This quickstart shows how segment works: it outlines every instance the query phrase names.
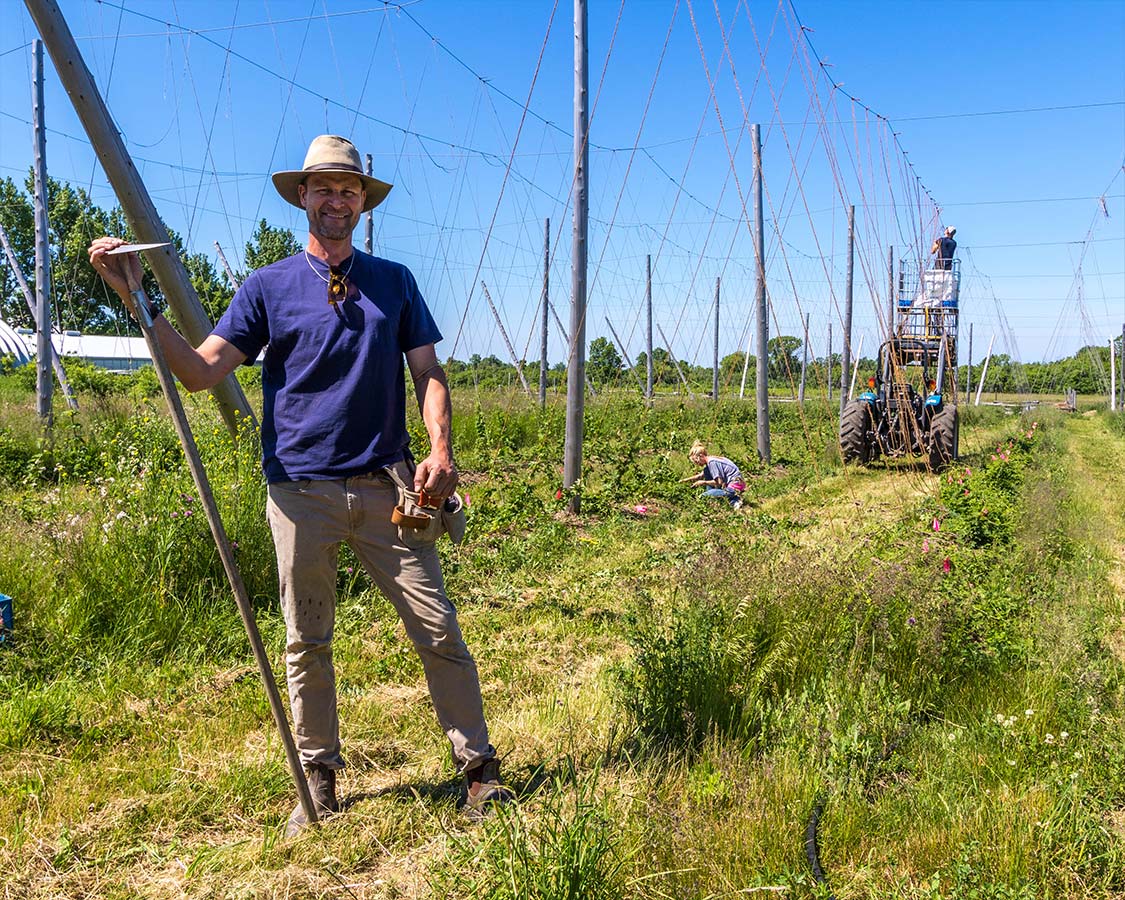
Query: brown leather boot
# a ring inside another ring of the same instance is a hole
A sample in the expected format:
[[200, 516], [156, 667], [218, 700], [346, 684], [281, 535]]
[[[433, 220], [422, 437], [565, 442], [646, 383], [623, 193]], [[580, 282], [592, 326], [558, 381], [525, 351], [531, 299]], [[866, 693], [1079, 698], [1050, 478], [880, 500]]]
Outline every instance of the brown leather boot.
[[[306, 768], [306, 780], [319, 821], [339, 811], [339, 806], [336, 794], [336, 773], [334, 769], [313, 763]], [[285, 838], [294, 837], [308, 826], [307, 817], [299, 801], [286, 824]]]
[[466, 792], [462, 810], [469, 818], [480, 820], [486, 817], [493, 805], [510, 802], [515, 799], [514, 793], [501, 782], [499, 759], [491, 758], [480, 764], [469, 768], [464, 773]]

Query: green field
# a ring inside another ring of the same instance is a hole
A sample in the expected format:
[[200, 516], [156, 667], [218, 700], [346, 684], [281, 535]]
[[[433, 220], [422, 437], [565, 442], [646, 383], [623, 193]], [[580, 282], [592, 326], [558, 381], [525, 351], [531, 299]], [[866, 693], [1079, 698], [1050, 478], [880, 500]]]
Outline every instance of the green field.
[[[1125, 629], [1125, 422], [1090, 403], [1074, 416], [1043, 407], [1022, 417], [998, 408], [962, 409], [961, 463], [940, 477], [913, 460], [844, 469], [835, 446], [835, 403], [777, 404], [772, 411], [772, 466], [756, 464], [753, 403], [661, 400], [651, 410], [632, 397], [600, 397], [588, 403], [581, 516], [570, 515], [560, 491], [564, 412], [555, 399], [543, 413], [518, 394], [458, 392], [455, 443], [470, 511], [466, 544], [442, 548], [449, 588], [480, 669], [490, 727], [520, 801], [474, 825], [458, 812], [459, 784], [429, 704], [419, 664], [392, 610], [345, 552], [341, 555], [336, 650], [346, 768], [340, 783], [345, 812], [295, 841], [280, 837], [295, 796], [257, 671], [172, 428], [149, 377], [80, 383], [81, 413], [57, 412], [52, 441], [42, 438], [25, 378], [0, 376], [0, 593], [14, 597], [15, 628], [0, 650], [0, 898], [737, 898], [1105, 898], [1125, 896]], [[254, 431], [232, 440], [208, 397], [185, 401], [276, 672], [280, 672], [283, 637]], [[691, 471], [685, 452], [696, 437], [745, 465], [748, 502], [738, 512], [676, 482]], [[824, 883], [818, 883], [805, 849], [813, 813]]]

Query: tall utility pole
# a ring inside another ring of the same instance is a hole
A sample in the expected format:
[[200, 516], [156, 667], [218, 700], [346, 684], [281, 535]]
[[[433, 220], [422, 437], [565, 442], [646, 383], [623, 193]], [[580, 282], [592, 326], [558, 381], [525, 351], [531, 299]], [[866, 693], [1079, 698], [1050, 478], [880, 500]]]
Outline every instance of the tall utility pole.
[[[585, 0], [574, 0], [574, 167], [571, 332], [572, 340], [568, 365], [567, 404], [564, 455], [564, 488], [569, 488], [581, 480], [584, 425], [585, 340], [586, 317], [588, 212], [588, 111], [587, 9]], [[572, 513], [580, 512], [580, 500], [572, 495], [568, 507]]]
[[653, 347], [652, 285], [651, 268], [651, 254], [646, 256], [646, 316], [647, 320], [646, 337], [646, 363], [647, 375], [645, 396], [651, 402], [654, 396], [654, 368], [652, 355]]
[[894, 336], [894, 325], [896, 306], [895, 288], [894, 279], [894, 250], [893, 245], [888, 248], [888, 305], [887, 336], [888, 340]]
[[1119, 389], [1121, 392], [1121, 396], [1119, 404], [1119, 409], [1125, 410], [1125, 324], [1122, 325], [1122, 343], [1120, 355], [1120, 364], [1121, 364], [1119, 380]]
[[761, 149], [760, 125], [754, 124], [752, 128], [752, 136], [754, 167], [755, 242], [757, 271], [756, 286], [757, 316], [757, 348], [758, 352], [756, 371], [757, 379], [756, 392], [757, 446], [759, 459], [768, 465], [771, 461], [768, 397], [768, 324], [765, 278], [763, 205], [763, 179]]
[[[365, 239], [364, 246], [365, 252], [369, 255], [373, 253], [373, 210], [368, 210], [365, 214]], [[365, 171], [368, 176], [372, 176], [373, 170], [373, 159], [371, 154], [365, 154]]]
[[[33, 322], [37, 321], [38, 317], [35, 298], [28, 285], [2, 225], [0, 225], [0, 240], [19, 289], [23, 295]], [[60, 358], [52, 343], [49, 343], [51, 363], [69, 408], [74, 411], [78, 411], [78, 403], [66, 377]]]
[[550, 219], [546, 218], [545, 223], [543, 265], [543, 281], [541, 307], [542, 307], [540, 345], [539, 405], [541, 409], [545, 408], [548, 373], [549, 369], [548, 362], [549, 271], [550, 259]]
[[805, 394], [807, 365], [808, 363], [808, 354], [810, 314], [807, 313], [805, 319], [802, 362], [798, 398], [798, 402], [803, 405]]
[[[123, 142], [55, 0], [25, 0], [25, 4], [54, 62], [56, 73], [68, 94], [138, 242], [153, 243], [169, 241], [169, 236], [143, 183], [124, 146]], [[197, 296], [182, 262], [172, 249], [167, 247], [149, 252], [146, 258], [187, 339], [196, 346], [210, 333], [212, 326]], [[236, 434], [241, 419], [255, 420], [251, 408], [235, 377], [231, 374], [212, 389], [228, 428]]]
[[43, 43], [35, 39], [33, 47], [34, 188], [35, 278], [37, 343], [37, 413], [49, 432], [52, 424], [52, 402], [53, 382], [50, 365], [53, 346], [51, 340], [51, 306], [50, 255], [47, 210], [46, 144], [43, 101], [44, 92]]
[[854, 205], [850, 205], [848, 219], [848, 239], [847, 262], [845, 293], [845, 309], [841, 372], [840, 413], [842, 417], [849, 393], [849, 371], [851, 364], [851, 344], [853, 299], [854, 255]]
[[717, 276], [715, 290], [714, 346], [713, 359], [713, 384], [712, 397], [715, 402], [719, 399], [719, 345], [720, 323], [720, 278]]

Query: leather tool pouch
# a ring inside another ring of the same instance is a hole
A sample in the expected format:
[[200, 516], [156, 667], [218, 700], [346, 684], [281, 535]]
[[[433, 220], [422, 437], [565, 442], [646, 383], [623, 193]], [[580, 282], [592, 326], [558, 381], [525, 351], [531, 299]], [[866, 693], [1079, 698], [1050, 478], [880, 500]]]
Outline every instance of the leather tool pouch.
[[388, 466], [385, 470], [397, 487], [398, 501], [392, 513], [392, 522], [397, 526], [400, 538], [406, 546], [419, 549], [433, 545], [443, 532], [448, 533], [453, 543], [460, 543], [465, 533], [465, 513], [463, 503], [459, 495], [455, 494], [443, 501], [413, 489], [413, 479], [415, 467], [412, 460], [404, 460]]

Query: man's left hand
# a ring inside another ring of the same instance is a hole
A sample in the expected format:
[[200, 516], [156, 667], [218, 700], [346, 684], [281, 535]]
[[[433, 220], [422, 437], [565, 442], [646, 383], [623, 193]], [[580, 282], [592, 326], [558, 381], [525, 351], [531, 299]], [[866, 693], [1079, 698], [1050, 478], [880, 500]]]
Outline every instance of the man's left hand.
[[416, 491], [424, 491], [431, 496], [444, 499], [452, 495], [458, 482], [459, 476], [452, 457], [445, 454], [431, 453], [428, 457], [421, 461], [416, 468], [414, 479], [414, 487]]

